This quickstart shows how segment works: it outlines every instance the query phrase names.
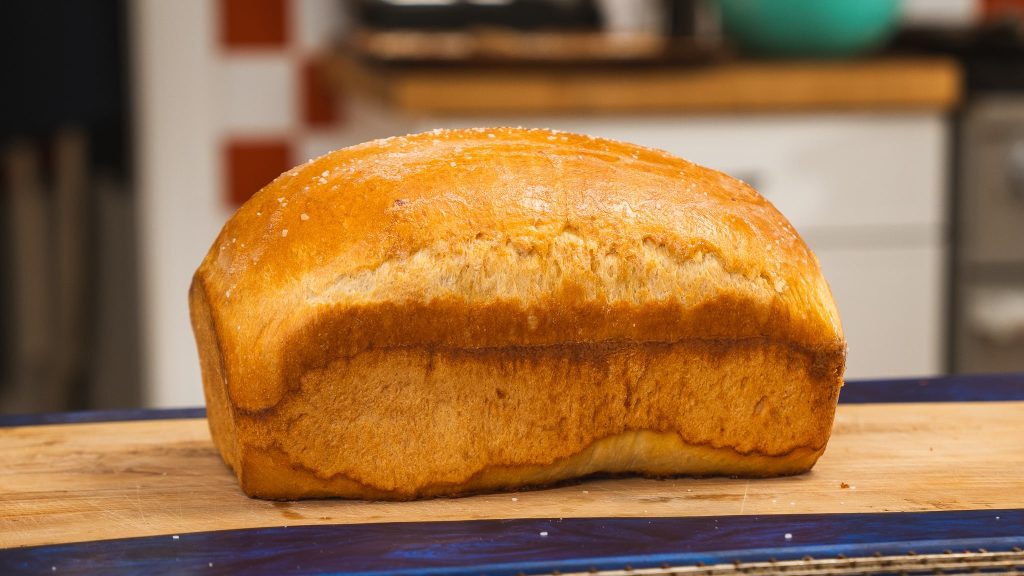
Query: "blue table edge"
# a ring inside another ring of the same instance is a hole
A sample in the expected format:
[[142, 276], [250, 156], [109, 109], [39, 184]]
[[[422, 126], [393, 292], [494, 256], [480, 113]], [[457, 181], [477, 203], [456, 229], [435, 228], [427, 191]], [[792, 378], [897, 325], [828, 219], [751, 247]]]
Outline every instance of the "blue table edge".
[[0, 574], [52, 572], [62, 573], [183, 572], [269, 574], [476, 574], [503, 575], [615, 569], [743, 562], [848, 556], [927, 554], [969, 550], [1010, 551], [1024, 546], [1024, 509], [885, 513], [766, 515], [699, 517], [526, 519], [298, 526], [215, 531], [40, 546], [0, 550]]

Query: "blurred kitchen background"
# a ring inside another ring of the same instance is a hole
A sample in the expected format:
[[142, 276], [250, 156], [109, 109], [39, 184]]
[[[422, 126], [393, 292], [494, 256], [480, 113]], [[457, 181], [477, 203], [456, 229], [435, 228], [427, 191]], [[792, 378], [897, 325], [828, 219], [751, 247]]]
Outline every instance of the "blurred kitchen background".
[[311, 157], [368, 139], [435, 128], [486, 125], [546, 126], [625, 140], [663, 149], [748, 180], [787, 215], [817, 253], [838, 301], [849, 342], [848, 378], [912, 377], [946, 372], [1024, 371], [1024, 2], [1004, 0], [181, 0], [15, 0], [0, 5], [4, 70], [0, 232], [0, 413], [203, 404], [186, 296], [191, 275], [232, 210], [280, 172]]

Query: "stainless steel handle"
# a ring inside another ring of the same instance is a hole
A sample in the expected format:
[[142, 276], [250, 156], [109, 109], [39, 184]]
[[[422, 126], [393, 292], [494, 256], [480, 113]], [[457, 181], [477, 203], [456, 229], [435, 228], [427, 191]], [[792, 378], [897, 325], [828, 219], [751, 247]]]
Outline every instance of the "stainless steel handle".
[[1009, 346], [1024, 343], [1024, 288], [1014, 287], [991, 287], [987, 288], [977, 288], [971, 291], [968, 296], [967, 309], [969, 324], [974, 334], [990, 342]]
[[1011, 197], [1019, 201], [1024, 202], [1024, 140], [1016, 140], [1010, 145], [1007, 155], [1007, 175], [1008, 187]]

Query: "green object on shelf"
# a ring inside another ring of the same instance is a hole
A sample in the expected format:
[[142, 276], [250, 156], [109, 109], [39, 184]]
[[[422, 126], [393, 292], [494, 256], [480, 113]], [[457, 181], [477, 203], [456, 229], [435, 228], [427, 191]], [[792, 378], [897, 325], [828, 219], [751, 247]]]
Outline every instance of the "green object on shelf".
[[901, 0], [720, 0], [723, 25], [728, 36], [740, 44], [745, 51], [754, 55], [800, 57], [840, 57], [857, 55], [878, 47], [890, 38], [896, 29], [900, 12]]

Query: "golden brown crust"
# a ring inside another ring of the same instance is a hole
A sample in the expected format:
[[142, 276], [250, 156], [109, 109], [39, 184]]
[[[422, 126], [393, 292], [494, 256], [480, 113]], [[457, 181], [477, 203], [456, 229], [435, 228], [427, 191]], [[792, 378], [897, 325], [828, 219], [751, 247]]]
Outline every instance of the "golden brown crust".
[[[595, 446], [640, 434], [650, 442], [633, 442], [635, 471], [662, 474], [648, 465], [675, 439], [679, 473], [708, 472], [706, 453], [698, 466], [691, 453], [704, 445], [716, 450], [714, 473], [748, 473], [755, 455], [764, 474], [792, 472], [811, 465], [826, 443], [845, 360], [845, 344], [835, 305], [813, 254], [775, 208], [742, 182], [663, 153], [622, 143], [548, 131], [503, 128], [436, 132], [379, 141], [335, 152], [288, 172], [255, 195], [228, 222], [196, 274], [190, 297], [214, 439], [249, 493], [277, 498], [327, 494], [403, 498], [518, 485], [555, 469], [571, 475], [615, 469], [578, 456]], [[629, 400], [607, 404], [589, 401], [625, 392]], [[672, 376], [649, 377], [670, 368]]]
[[[492, 465], [460, 482], [439, 482], [420, 487], [417, 491], [385, 490], [357, 482], [344, 475], [325, 476], [300, 465], [289, 464], [289, 454], [275, 447], [254, 452], [238, 475], [247, 480], [241, 484], [248, 495], [265, 499], [286, 500], [309, 498], [344, 497], [379, 500], [404, 500], [439, 496], [466, 495], [555, 485], [568, 480], [579, 480], [589, 476], [629, 474], [653, 478], [677, 476], [683, 469], [688, 476], [721, 476], [726, 469], [730, 475], [758, 478], [799, 474], [812, 467], [825, 449], [796, 448], [784, 457], [749, 454], [740, 455], [729, 449], [684, 443], [675, 433], [646, 431], [628, 431], [597, 441], [571, 456], [551, 463], [512, 466]], [[644, 461], [642, 468], [637, 465], [638, 461]]]

